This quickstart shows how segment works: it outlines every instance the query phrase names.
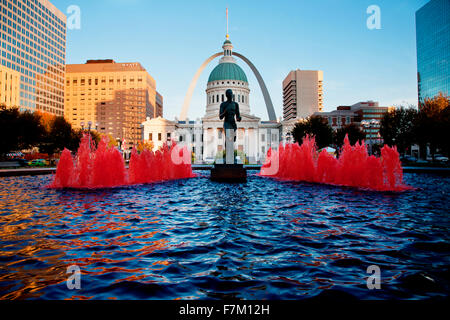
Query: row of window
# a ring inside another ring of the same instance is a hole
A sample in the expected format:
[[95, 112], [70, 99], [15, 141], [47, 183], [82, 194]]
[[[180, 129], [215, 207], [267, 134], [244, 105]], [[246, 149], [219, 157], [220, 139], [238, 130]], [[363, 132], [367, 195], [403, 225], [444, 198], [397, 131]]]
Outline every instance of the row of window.
[[[225, 101], [225, 94], [208, 94], [207, 98], [208, 102], [208, 104], [220, 103]], [[248, 104], [248, 96], [243, 94], [237, 94], [237, 98], [235, 93], [233, 96], [232, 100], [239, 103], [244, 103]]]
[[14, 41], [17, 41], [17, 47], [21, 41], [23, 47], [28, 46], [50, 57], [60, 63], [65, 60], [65, 47], [57, 44], [42, 33], [38, 32], [33, 33], [21, 27], [10, 20], [7, 20], [6, 17], [2, 17], [1, 28], [4, 32], [10, 35]]
[[[5, 1], [6, 0], [2, 0], [5, 5], [4, 8], [8, 7], [8, 8], [14, 15], [18, 16], [22, 16], [24, 20], [34, 25], [40, 25], [42, 31], [50, 35], [55, 34], [57, 35], [65, 41], [66, 24], [61, 20], [46, 7], [42, 6], [40, 2], [36, 0], [36, 7], [28, 1], [13, 0], [8, 2], [7, 7]], [[53, 36], [51, 37], [56, 40], [58, 38]], [[28, 8], [24, 6], [28, 4]], [[11, 5], [14, 4], [15, 6]]]
[[[78, 83], [78, 78], [67, 78], [66, 81], [66, 85], [69, 86], [73, 85], [74, 86], [78, 86], [93, 85], [106, 84], [107, 82], [107, 78], [102, 76], [100, 80], [97, 76], [96, 78], [89, 78], [88, 77], [87, 82], [85, 78], [80, 78]], [[123, 76], [123, 78], [118, 78], [114, 79], [114, 77], [109, 77], [108, 82], [111, 86], [115, 83], [119, 84], [121, 83], [126, 84], [128, 79], [130, 83], [135, 83], [135, 78], [133, 77], [129, 77]], [[137, 82], [142, 83], [143, 81], [142, 75], [136, 78]]]

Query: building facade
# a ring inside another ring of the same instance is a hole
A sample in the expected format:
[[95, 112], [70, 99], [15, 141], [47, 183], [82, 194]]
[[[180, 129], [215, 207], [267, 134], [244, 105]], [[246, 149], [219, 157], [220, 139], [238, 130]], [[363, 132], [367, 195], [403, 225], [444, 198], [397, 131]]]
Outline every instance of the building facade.
[[87, 128], [90, 122], [90, 127], [102, 134], [110, 134], [114, 139], [125, 141], [128, 148], [136, 147], [142, 136], [141, 125], [147, 118], [152, 118], [156, 115], [161, 116], [163, 111], [163, 97], [156, 92], [156, 82], [143, 67], [140, 63], [117, 63], [112, 60], [89, 60], [84, 64], [77, 64], [67, 65], [65, 105], [65, 117], [74, 127]]
[[6, 107], [10, 107], [19, 106], [20, 98], [19, 100], [20, 94], [20, 73], [4, 66], [0, 65], [0, 105], [5, 105]]
[[1, 5], [0, 18], [1, 37], [0, 42], [0, 53], [1, 65], [20, 74], [20, 83], [18, 107], [22, 110], [34, 111], [38, 110], [56, 115], [62, 116], [64, 112], [64, 87], [66, 42], [66, 16], [47, 0], [0, 0]]
[[323, 109], [323, 71], [299, 70], [298, 69], [290, 72], [284, 80], [283, 83], [283, 121], [304, 119], [316, 112], [321, 112]]
[[[385, 113], [393, 109], [393, 107], [380, 107], [378, 102], [370, 101], [365, 102], [359, 102], [350, 106], [339, 106], [337, 109], [330, 112], [318, 112], [314, 114], [323, 117], [328, 120], [329, 125], [335, 130], [342, 128], [350, 124], [355, 124], [363, 129], [366, 135], [366, 140], [376, 141], [380, 140], [379, 129], [380, 131], [380, 122]], [[364, 126], [363, 122], [371, 122], [371, 126]]]
[[152, 141], [156, 149], [167, 143], [174, 141], [186, 143], [191, 149], [197, 162], [212, 162], [216, 160], [220, 160], [225, 148], [225, 136], [223, 128], [223, 120], [219, 120], [219, 112], [220, 104], [226, 100], [225, 91], [232, 88], [234, 95], [233, 100], [238, 103], [242, 120], [238, 125], [235, 147], [240, 157], [242, 162], [255, 163], [263, 161], [270, 147], [277, 148], [280, 140], [281, 123], [276, 121], [263, 121], [251, 113], [250, 102], [250, 92], [248, 78], [233, 56], [233, 44], [227, 39], [222, 46], [223, 55], [218, 64], [210, 73], [206, 87], [206, 105], [204, 117], [195, 121], [187, 119], [182, 121], [177, 119], [171, 121], [162, 118], [148, 119], [143, 124], [143, 140]]
[[446, 95], [450, 94], [450, 1], [446, 0], [431, 0], [416, 12], [417, 59], [419, 104], [427, 98], [432, 98], [441, 92]]

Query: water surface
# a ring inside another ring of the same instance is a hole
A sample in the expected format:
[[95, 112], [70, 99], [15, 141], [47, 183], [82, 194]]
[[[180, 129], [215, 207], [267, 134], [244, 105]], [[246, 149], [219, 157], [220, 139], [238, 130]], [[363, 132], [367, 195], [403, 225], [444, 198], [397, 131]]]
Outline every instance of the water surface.
[[[220, 184], [209, 181], [207, 172], [199, 172], [199, 177], [185, 180], [91, 191], [46, 189], [52, 176], [0, 178], [0, 299], [216, 299], [229, 298], [252, 299], [299, 299], [329, 294], [367, 299], [415, 299], [449, 297], [450, 255], [449, 236], [450, 178], [423, 174], [405, 174], [404, 181], [419, 190], [400, 193], [384, 193], [306, 183], [281, 182], [252, 175], [246, 184]], [[367, 269], [372, 264], [381, 268], [381, 290], [369, 290], [366, 285]], [[68, 290], [66, 268], [77, 264], [81, 269], [81, 290]]]

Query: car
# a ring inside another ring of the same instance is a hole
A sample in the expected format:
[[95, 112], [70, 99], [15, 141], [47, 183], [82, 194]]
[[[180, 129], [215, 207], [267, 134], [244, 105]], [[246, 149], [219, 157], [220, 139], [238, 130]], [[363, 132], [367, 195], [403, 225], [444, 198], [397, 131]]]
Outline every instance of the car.
[[211, 157], [207, 157], [205, 160], [205, 163], [208, 164], [213, 164], [215, 160], [215, 159]]
[[402, 157], [402, 160], [405, 161], [411, 162], [415, 162], [418, 160], [413, 156], [406, 156]]
[[15, 159], [15, 161], [17, 161], [20, 165], [20, 166], [24, 167], [22, 166], [27, 166], [29, 162], [30, 161], [25, 160], [27, 159], [23, 159], [19, 158], [21, 159]]
[[444, 156], [436, 156], [435, 159], [435, 161], [442, 162], [448, 162], [449, 160], [449, 158]]
[[34, 167], [43, 167], [48, 165], [47, 161], [44, 159], [34, 159], [36, 160], [29, 161], [28, 164], [29, 166]]

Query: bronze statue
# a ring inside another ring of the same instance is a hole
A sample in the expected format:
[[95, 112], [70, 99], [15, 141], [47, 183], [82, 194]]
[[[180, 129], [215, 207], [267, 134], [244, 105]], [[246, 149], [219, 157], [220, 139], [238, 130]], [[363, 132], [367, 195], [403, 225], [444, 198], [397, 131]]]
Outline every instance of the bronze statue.
[[232, 133], [233, 137], [234, 137], [233, 141], [236, 141], [236, 137], [235, 133], [237, 129], [236, 120], [240, 123], [241, 119], [239, 108], [239, 104], [233, 101], [233, 93], [231, 89], [227, 89], [226, 92], [227, 101], [223, 102], [220, 106], [220, 110], [219, 115], [220, 120], [224, 119], [224, 130], [226, 138], [228, 133]]

